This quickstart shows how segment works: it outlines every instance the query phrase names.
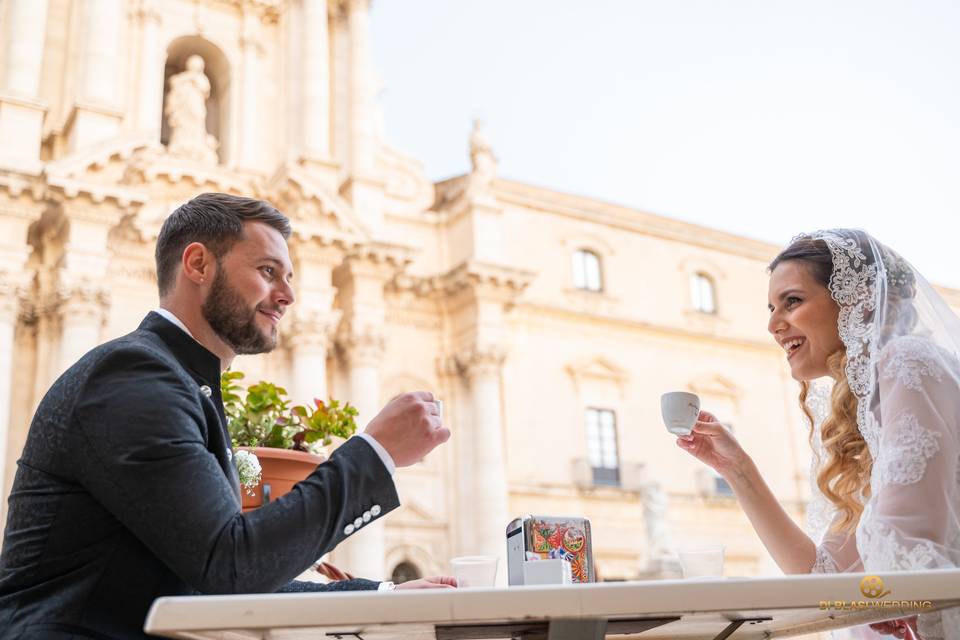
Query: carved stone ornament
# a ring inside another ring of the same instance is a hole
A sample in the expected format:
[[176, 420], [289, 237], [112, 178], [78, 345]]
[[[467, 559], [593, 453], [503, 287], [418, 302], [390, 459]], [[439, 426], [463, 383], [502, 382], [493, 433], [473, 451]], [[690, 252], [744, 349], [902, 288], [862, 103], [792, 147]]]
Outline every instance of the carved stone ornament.
[[385, 335], [373, 328], [365, 328], [358, 330], [352, 329], [342, 330], [337, 338], [337, 345], [343, 357], [351, 367], [366, 366], [374, 367], [379, 366], [382, 361], [385, 348]]
[[210, 82], [204, 72], [204, 61], [199, 55], [191, 55], [186, 62], [186, 69], [170, 78], [169, 82], [170, 88], [166, 100], [165, 112], [170, 129], [170, 137], [168, 148], [170, 155], [195, 161], [204, 164], [216, 164], [218, 160], [216, 151], [218, 143], [215, 137], [206, 131], [206, 118], [207, 114], [206, 101], [210, 97], [211, 87]]
[[461, 375], [467, 378], [486, 377], [499, 377], [506, 358], [506, 350], [502, 347], [495, 345], [488, 345], [480, 347], [474, 346], [454, 356], [457, 369]]
[[470, 137], [470, 155], [472, 167], [470, 178], [470, 189], [476, 191], [489, 191], [497, 172], [497, 162], [490, 144], [482, 133], [480, 119], [475, 119]]

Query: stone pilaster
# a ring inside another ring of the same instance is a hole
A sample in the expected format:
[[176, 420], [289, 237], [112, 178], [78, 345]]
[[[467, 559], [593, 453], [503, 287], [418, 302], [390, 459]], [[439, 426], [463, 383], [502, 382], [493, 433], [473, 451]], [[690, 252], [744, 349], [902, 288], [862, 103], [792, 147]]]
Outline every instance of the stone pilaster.
[[[22, 300], [31, 275], [26, 265], [32, 250], [28, 242], [28, 229], [41, 215], [44, 204], [28, 187], [26, 183], [7, 182], [0, 185], [0, 500], [5, 507], [8, 488], [4, 485], [7, 474], [7, 457], [15, 383], [22, 385], [21, 389], [28, 387], [30, 382], [19, 379], [13, 369], [14, 339], [19, 315], [22, 311]], [[0, 508], [0, 517], [5, 509]]]
[[134, 15], [140, 32], [140, 62], [138, 71], [136, 125], [137, 130], [151, 134], [155, 142], [159, 143], [162, 118], [164, 79], [164, 50], [160, 40], [160, 27], [163, 19], [158, 0], [140, 0]]
[[[358, 409], [360, 422], [365, 426], [380, 410], [380, 368], [384, 351], [385, 340], [383, 334], [370, 328], [357, 332], [349, 328], [338, 337], [338, 347], [348, 370], [350, 393], [349, 401]], [[353, 574], [377, 580], [384, 578], [386, 550], [384, 520], [378, 519], [366, 525], [349, 537], [336, 551], [336, 560]]]
[[6, 9], [7, 13], [2, 36], [4, 45], [4, 65], [0, 72], [0, 166], [30, 173], [40, 173], [39, 155], [41, 143], [43, 118], [47, 108], [40, 98], [41, 69], [47, 24], [48, 0], [8, 0]]
[[108, 292], [103, 286], [87, 282], [88, 283], [69, 285], [60, 290], [58, 311], [61, 330], [58, 358], [58, 373], [61, 373], [71, 366], [87, 352], [100, 343], [110, 304], [110, 297]]
[[120, 49], [123, 26], [125, 17], [122, 0], [87, 0], [82, 6], [82, 39], [75, 94], [76, 103], [68, 127], [68, 146], [70, 151], [83, 149], [118, 135], [123, 114], [120, 108], [119, 84], [121, 56]]
[[329, 50], [330, 44], [328, 18], [328, 0], [303, 0], [302, 26], [298, 35], [301, 39], [302, 53], [302, 96], [300, 117], [302, 130], [302, 156], [309, 160], [330, 161], [330, 61]]
[[240, 169], [258, 170], [262, 154], [259, 120], [262, 83], [262, 63], [263, 51], [262, 14], [260, 9], [255, 6], [244, 5], [242, 31], [240, 42], [242, 53], [240, 119], [240, 127], [236, 130], [240, 133], [237, 163]]
[[461, 504], [463, 508], [460, 514], [461, 552], [469, 554], [495, 555], [501, 558], [502, 574], [506, 571], [503, 536], [507, 524], [511, 518], [509, 511], [507, 473], [504, 449], [501, 388], [502, 369], [505, 358], [505, 350], [498, 346], [470, 347], [453, 358], [468, 391], [469, 407], [467, 414], [470, 427], [458, 444], [458, 459], [461, 469]]

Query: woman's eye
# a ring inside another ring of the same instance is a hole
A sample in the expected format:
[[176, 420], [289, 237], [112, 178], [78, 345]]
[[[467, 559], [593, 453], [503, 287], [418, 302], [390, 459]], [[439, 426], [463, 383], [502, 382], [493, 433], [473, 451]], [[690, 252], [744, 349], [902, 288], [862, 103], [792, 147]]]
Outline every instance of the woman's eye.
[[802, 301], [797, 297], [791, 296], [786, 299], [786, 307], [789, 309], [793, 307]]

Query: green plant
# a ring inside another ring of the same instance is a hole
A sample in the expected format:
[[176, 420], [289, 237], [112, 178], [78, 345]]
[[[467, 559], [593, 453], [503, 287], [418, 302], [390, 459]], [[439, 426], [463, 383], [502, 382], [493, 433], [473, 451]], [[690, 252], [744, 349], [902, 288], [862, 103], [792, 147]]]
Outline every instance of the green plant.
[[348, 403], [341, 407], [339, 401], [330, 399], [327, 403], [315, 398], [313, 408], [300, 405], [291, 407], [286, 389], [265, 381], [248, 386], [245, 395], [238, 381], [244, 378], [243, 372], [227, 370], [221, 375], [221, 392], [231, 440], [234, 447], [268, 447], [306, 451], [313, 451], [332, 442], [332, 437], [349, 438], [356, 430], [355, 417], [358, 413], [357, 409]]

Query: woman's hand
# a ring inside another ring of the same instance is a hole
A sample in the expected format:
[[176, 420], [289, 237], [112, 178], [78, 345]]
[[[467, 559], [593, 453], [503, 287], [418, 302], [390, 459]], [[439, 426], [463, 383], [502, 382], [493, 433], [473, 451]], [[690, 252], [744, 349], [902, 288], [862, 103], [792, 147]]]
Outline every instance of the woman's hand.
[[694, 426], [693, 431], [690, 435], [678, 437], [677, 442], [678, 446], [712, 468], [723, 477], [736, 470], [749, 458], [730, 431], [721, 424], [714, 415], [706, 411], [700, 411], [697, 422]]
[[457, 581], [454, 577], [448, 576], [434, 576], [430, 577], [413, 580], [396, 585], [396, 590], [409, 589], [445, 589], [457, 587]]
[[899, 639], [913, 640], [919, 638], [917, 634], [917, 617], [915, 616], [905, 619], [901, 619], [873, 624], [869, 625], [871, 629], [880, 633], [892, 635]]

